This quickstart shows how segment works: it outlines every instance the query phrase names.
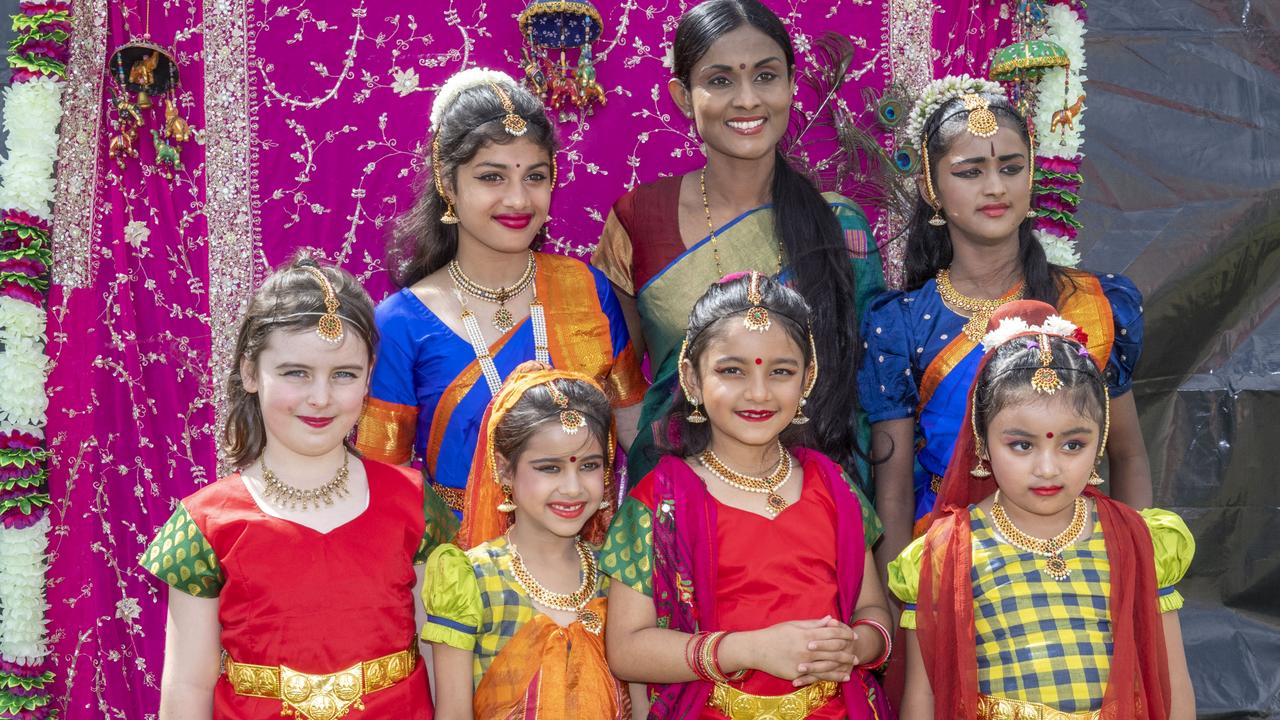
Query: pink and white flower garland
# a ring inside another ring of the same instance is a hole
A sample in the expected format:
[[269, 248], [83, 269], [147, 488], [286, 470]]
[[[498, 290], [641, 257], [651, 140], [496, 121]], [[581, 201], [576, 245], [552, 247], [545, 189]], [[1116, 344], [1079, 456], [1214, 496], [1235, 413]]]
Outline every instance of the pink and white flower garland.
[[47, 374], [45, 301], [51, 260], [50, 223], [62, 95], [69, 56], [70, 1], [35, 2], [24, 0], [12, 21], [18, 34], [7, 59], [13, 71], [12, 85], [6, 89], [3, 122], [7, 135], [5, 159], [0, 165], [0, 357], [0, 483], [0, 720], [40, 720], [56, 716], [46, 687], [54, 678], [47, 661], [46, 605], [44, 591], [50, 523], [44, 433], [48, 401], [44, 387]]

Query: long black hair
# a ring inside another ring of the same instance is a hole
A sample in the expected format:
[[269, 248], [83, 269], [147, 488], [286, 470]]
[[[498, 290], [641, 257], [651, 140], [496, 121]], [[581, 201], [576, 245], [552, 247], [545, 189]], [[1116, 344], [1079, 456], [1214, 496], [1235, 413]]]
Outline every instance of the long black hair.
[[[706, 349], [711, 342], [721, 337], [735, 322], [742, 331], [743, 316], [754, 306], [747, 297], [751, 280], [749, 273], [711, 285], [696, 302], [689, 316], [684, 357], [692, 364], [696, 372]], [[763, 276], [759, 280], [762, 307], [768, 310], [771, 322], [779, 324], [803, 352], [803, 368], [808, 369], [812, 360], [808, 329], [811, 318], [809, 306], [795, 290]], [[708, 447], [711, 437], [710, 423], [689, 423], [687, 417], [694, 409], [681, 391], [661, 426], [669, 431], [659, 434], [657, 445], [666, 453], [686, 457], [699, 454]], [[802, 425], [789, 425], [779, 437], [786, 446], [814, 446], [813, 422]], [[804, 408], [808, 416], [817, 392], [816, 387]], [[820, 360], [818, 378], [820, 384], [823, 373]]]
[[[811, 181], [791, 167], [780, 152], [775, 149], [771, 191], [775, 235], [781, 240], [794, 287], [808, 304], [812, 314], [812, 325], [820, 362], [831, 371], [821, 373], [809, 404], [816, 447], [855, 475], [854, 456], [861, 453], [857, 447], [853, 413], [857, 403], [855, 383], [851, 382], [861, 346], [858, 337], [854, 274], [841, 226], [827, 201]], [[790, 79], [795, 75], [795, 52], [786, 28], [774, 12], [756, 0], [709, 0], [693, 7], [680, 18], [673, 45], [673, 74], [688, 88], [693, 67], [722, 36], [746, 25], [765, 34], [783, 49]]]
[[[923, 197], [918, 197], [908, 228], [904, 263], [906, 289], [915, 290], [953, 262], [953, 247], [947, 226], [935, 227], [928, 223], [935, 211]], [[1070, 281], [1062, 267], [1049, 263], [1042, 246], [1033, 235], [1033, 219], [1024, 219], [1018, 227], [1018, 258], [1025, 286], [1025, 297], [1057, 306], [1064, 286]], [[927, 119], [923, 128], [932, 177], [938, 178], [937, 163], [947, 152], [967, 120], [968, 114], [960, 98], [954, 98], [941, 106]], [[1030, 133], [1026, 120], [1002, 94], [982, 93], [999, 124], [1015, 129], [1031, 151]]]
[[[388, 268], [397, 286], [408, 287], [444, 266], [457, 255], [458, 226], [440, 222], [447, 206], [433, 182], [433, 169], [428, 165], [418, 177], [417, 198], [411, 210], [397, 219], [388, 248]], [[432, 140], [437, 144], [441, 178], [446, 186], [456, 181], [457, 167], [471, 161], [480, 150], [490, 144], [507, 144], [517, 139], [504, 129], [503, 120], [506, 114], [500, 99], [487, 82], [464, 89], [442, 112]], [[540, 100], [520, 85], [507, 81], [500, 83], [512, 102], [515, 112], [527, 122], [527, 132], [522, 136], [546, 150], [552, 163], [560, 145], [557, 133]]]

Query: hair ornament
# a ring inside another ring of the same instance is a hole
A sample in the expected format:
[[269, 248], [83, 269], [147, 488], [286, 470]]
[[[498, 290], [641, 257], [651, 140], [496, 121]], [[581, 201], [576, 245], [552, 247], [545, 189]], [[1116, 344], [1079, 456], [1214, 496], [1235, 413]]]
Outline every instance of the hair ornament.
[[997, 326], [984, 335], [981, 342], [984, 352], [988, 352], [997, 347], [1020, 335], [1034, 334], [1041, 335], [1039, 343], [1043, 349], [1046, 340], [1045, 335], [1059, 336], [1079, 342], [1075, 335], [1080, 330], [1074, 323], [1058, 315], [1050, 315], [1041, 325], [1031, 326], [1023, 319], [1017, 316], [1000, 318]]
[[316, 333], [321, 339], [333, 344], [341, 342], [344, 336], [344, 328], [342, 320], [337, 312], [340, 305], [331, 283], [318, 267], [308, 267], [301, 268], [316, 278], [323, 290], [324, 296], [325, 313], [321, 314], [317, 326]]
[[548, 389], [553, 401], [561, 409], [559, 413], [559, 421], [564, 432], [569, 435], [573, 435], [586, 426], [586, 421], [582, 414], [574, 409], [570, 408], [569, 399], [555, 384], [554, 380], [546, 383], [545, 387]]
[[761, 273], [757, 271], [750, 271], [750, 282], [747, 294], [747, 299], [752, 305], [746, 312], [743, 321], [745, 327], [748, 331], [762, 333], [767, 332], [772, 325], [768, 309], [763, 306], [763, 294], [760, 288]]
[[995, 114], [989, 108], [989, 101], [980, 94], [969, 93], [961, 97], [965, 109], [969, 111], [967, 122], [967, 129], [972, 135], [983, 138], [988, 138], [994, 136], [998, 130]]
[[497, 82], [490, 82], [489, 85], [497, 96], [506, 114], [502, 119], [504, 128], [508, 134], [518, 137], [523, 135], [527, 132], [528, 124], [524, 118], [515, 112], [515, 108], [508, 93]]
[[1031, 385], [1037, 392], [1052, 395], [1064, 386], [1056, 370], [1052, 367], [1053, 355], [1046, 333], [1041, 332], [1038, 347], [1039, 360], [1041, 365], [1032, 376]]
[[999, 83], [966, 75], [955, 75], [937, 79], [928, 84], [913, 103], [907, 122], [903, 130], [903, 137], [906, 145], [918, 151], [924, 146], [923, 129], [929, 117], [945, 104], [968, 95], [1004, 95], [1004, 89]]
[[[432, 105], [430, 116], [430, 128], [433, 132], [438, 131], [442, 119], [447, 109], [463, 92], [474, 87], [489, 84], [515, 88], [515, 81], [503, 71], [477, 67], [467, 69], [454, 74], [440, 88]], [[504, 103], [504, 109], [508, 106]]]

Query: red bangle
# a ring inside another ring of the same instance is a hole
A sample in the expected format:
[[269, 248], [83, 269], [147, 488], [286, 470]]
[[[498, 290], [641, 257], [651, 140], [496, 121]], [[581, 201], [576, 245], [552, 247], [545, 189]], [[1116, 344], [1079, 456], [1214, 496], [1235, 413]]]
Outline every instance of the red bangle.
[[712, 665], [711, 674], [715, 676], [723, 682], [742, 680], [746, 673], [746, 669], [741, 669], [731, 675], [725, 673], [721, 667], [718, 655], [719, 645], [729, 633], [725, 632], [721, 632], [715, 639], [713, 644], [710, 649], [711, 661]]
[[704, 632], [700, 632], [693, 635], [686, 644], [686, 662], [689, 667], [699, 679], [707, 681], [712, 681], [712, 679], [706, 672], [700, 659], [703, 647], [712, 633]]
[[884, 650], [880, 656], [874, 661], [859, 664], [857, 667], [861, 669], [877, 669], [886, 664], [892, 652], [893, 645], [891, 636], [888, 630], [879, 622], [869, 618], [863, 618], [854, 621], [851, 626], [855, 628], [860, 625], [864, 625], [874, 627], [880, 634], [884, 641]]

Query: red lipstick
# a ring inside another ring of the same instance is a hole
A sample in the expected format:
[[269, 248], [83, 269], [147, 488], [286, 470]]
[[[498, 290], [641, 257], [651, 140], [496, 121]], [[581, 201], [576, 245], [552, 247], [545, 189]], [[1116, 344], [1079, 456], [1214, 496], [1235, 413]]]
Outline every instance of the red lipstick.
[[334, 418], [330, 417], [320, 417], [298, 416], [298, 419], [309, 426], [317, 428], [323, 428], [332, 423]]
[[579, 503], [548, 503], [547, 506], [552, 513], [562, 518], [569, 519], [577, 519], [585, 512], [586, 502]]
[[1031, 488], [1032, 492], [1039, 496], [1048, 497], [1054, 496], [1063, 490], [1064, 486], [1049, 486], [1047, 487], [1035, 487]]
[[1007, 204], [988, 204], [980, 208], [978, 210], [989, 217], [995, 218], [1003, 216], [1008, 211], [1009, 205]]
[[734, 411], [736, 415], [749, 422], [763, 422], [767, 421], [776, 415], [776, 411], [758, 410], [742, 410], [740, 411]]
[[496, 221], [506, 227], [513, 229], [524, 229], [530, 224], [534, 214], [503, 214], [492, 216]]

